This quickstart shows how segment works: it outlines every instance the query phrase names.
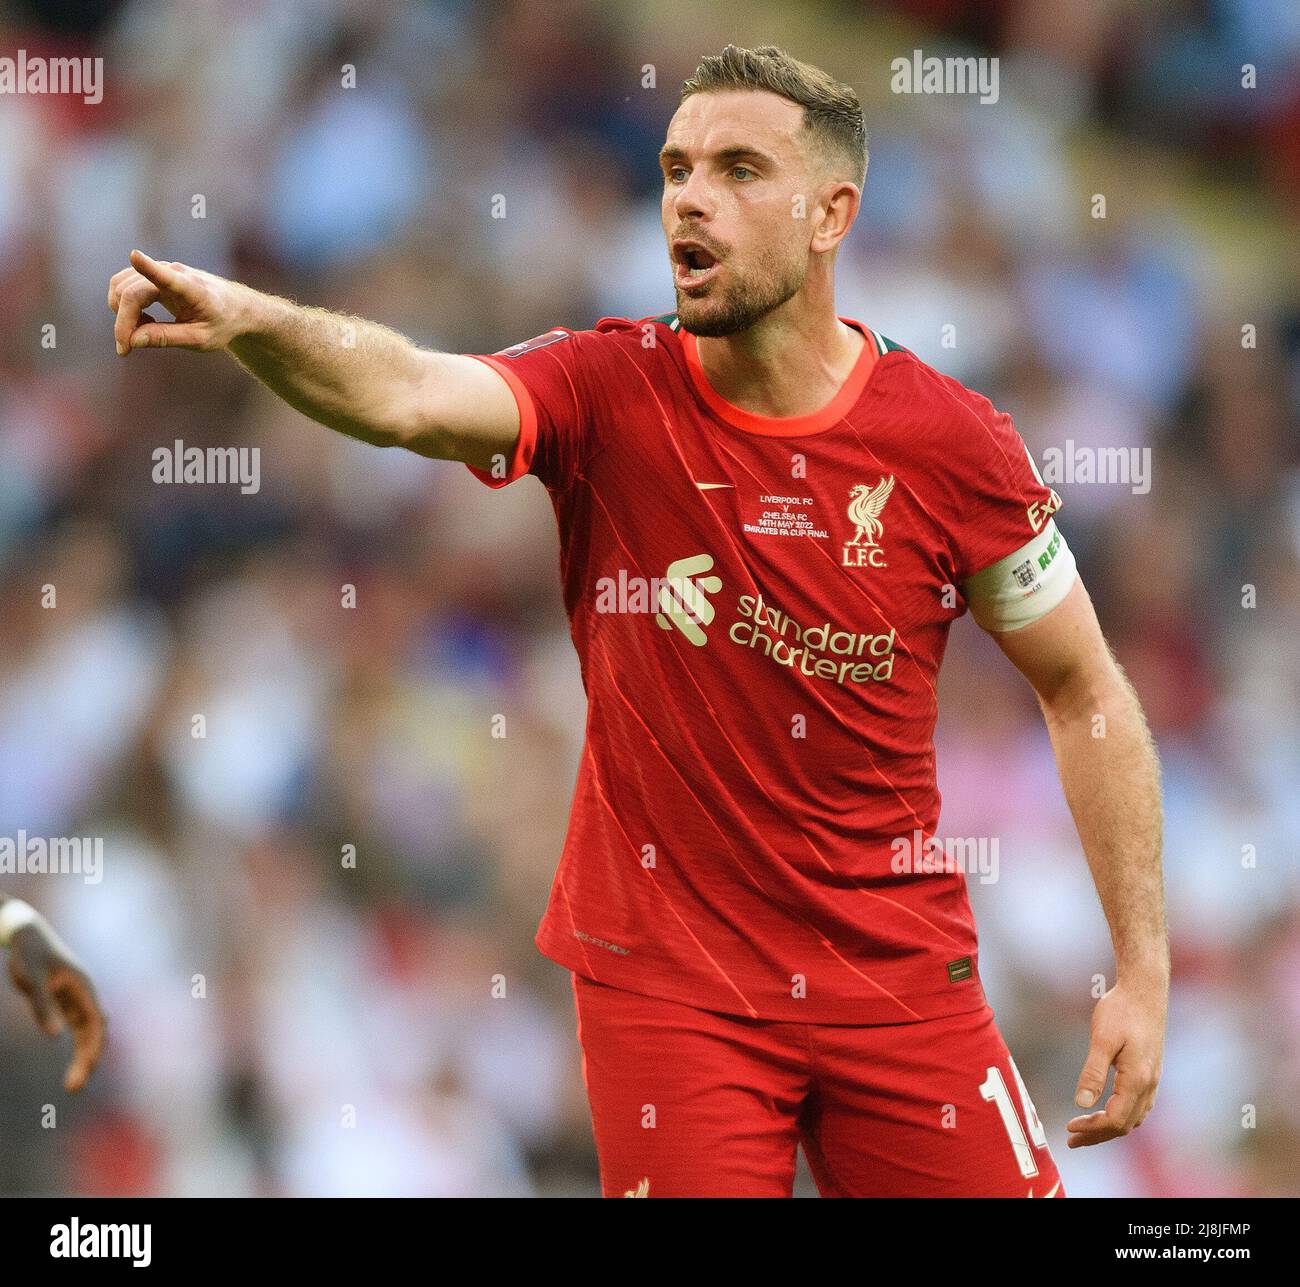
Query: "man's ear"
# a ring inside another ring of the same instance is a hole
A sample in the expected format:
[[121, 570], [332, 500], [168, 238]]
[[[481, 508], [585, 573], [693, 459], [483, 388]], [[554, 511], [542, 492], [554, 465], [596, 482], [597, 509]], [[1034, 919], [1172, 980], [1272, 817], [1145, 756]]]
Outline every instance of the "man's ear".
[[819, 206], [822, 212], [809, 247], [818, 254], [836, 249], [853, 225], [861, 205], [861, 194], [856, 184], [842, 180], [830, 182]]

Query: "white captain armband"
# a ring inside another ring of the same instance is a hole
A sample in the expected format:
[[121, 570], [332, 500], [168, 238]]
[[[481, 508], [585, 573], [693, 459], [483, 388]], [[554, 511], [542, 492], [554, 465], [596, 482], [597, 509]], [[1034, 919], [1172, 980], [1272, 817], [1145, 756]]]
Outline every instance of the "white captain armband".
[[972, 615], [979, 625], [989, 632], [1004, 633], [1020, 629], [1043, 617], [1063, 600], [1075, 582], [1077, 571], [1074, 557], [1054, 521], [1049, 521], [1044, 530], [1021, 548], [969, 578], [963, 588]]

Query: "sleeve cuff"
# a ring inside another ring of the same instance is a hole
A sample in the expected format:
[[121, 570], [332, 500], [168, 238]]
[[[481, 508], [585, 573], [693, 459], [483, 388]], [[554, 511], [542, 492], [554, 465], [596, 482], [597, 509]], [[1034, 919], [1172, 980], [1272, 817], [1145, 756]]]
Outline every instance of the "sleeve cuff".
[[531, 394], [515, 372], [504, 363], [494, 357], [470, 354], [475, 359], [491, 367], [501, 375], [514, 396], [520, 415], [520, 432], [504, 476], [497, 477], [490, 471], [466, 465], [470, 472], [486, 485], [494, 489], [503, 487], [529, 472], [536, 445], [537, 431], [537, 413]]

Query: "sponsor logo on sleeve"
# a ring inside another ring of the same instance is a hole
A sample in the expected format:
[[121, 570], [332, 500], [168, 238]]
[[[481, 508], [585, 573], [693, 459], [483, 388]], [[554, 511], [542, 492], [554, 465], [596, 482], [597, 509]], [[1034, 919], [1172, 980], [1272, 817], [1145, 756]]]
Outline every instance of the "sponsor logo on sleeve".
[[498, 351], [493, 355], [513, 359], [520, 357], [527, 353], [535, 351], [571, 338], [570, 332], [557, 328], [528, 340], [521, 342]]
[[1036, 533], [1041, 532], [1052, 515], [1060, 509], [1062, 505], [1061, 496], [1054, 490], [1050, 490], [1048, 499], [1041, 502], [1036, 501], [1027, 506], [1026, 513], [1032, 530]]
[[[1062, 499], [1054, 489], [1048, 488], [1049, 496], [1046, 501], [1030, 503], [1027, 508], [1027, 517], [1033, 531], [1037, 533], [1042, 531], [1048, 519], [1062, 507]], [[1047, 487], [1031, 452], [1025, 443], [1025, 450], [1027, 458], [1036, 481], [1042, 486]]]

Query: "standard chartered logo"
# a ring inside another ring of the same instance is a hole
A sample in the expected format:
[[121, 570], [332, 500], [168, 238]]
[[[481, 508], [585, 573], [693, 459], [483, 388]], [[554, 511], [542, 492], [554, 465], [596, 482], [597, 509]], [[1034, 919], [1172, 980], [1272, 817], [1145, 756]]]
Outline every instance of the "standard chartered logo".
[[[897, 635], [894, 627], [881, 634], [841, 629], [826, 620], [810, 625], [801, 623], [759, 595], [741, 595], [721, 628], [731, 643], [763, 655], [773, 663], [811, 678], [847, 685], [889, 682], [893, 676]], [[716, 609], [710, 598], [723, 590], [720, 577], [709, 574], [715, 565], [712, 556], [702, 553], [672, 562], [664, 576], [649, 579], [603, 578], [595, 610], [607, 612], [646, 612], [657, 601], [656, 621], [663, 630], [677, 629], [693, 646], [702, 647], [708, 642], [706, 630], [715, 621]]]
[[716, 612], [706, 595], [719, 593], [723, 585], [718, 576], [701, 576], [713, 568], [713, 558], [707, 554], [700, 554], [672, 562], [660, 584], [658, 600], [661, 611], [655, 615], [658, 623], [665, 630], [675, 627], [696, 647], [706, 644], [706, 636], [703, 628], [713, 621]]

